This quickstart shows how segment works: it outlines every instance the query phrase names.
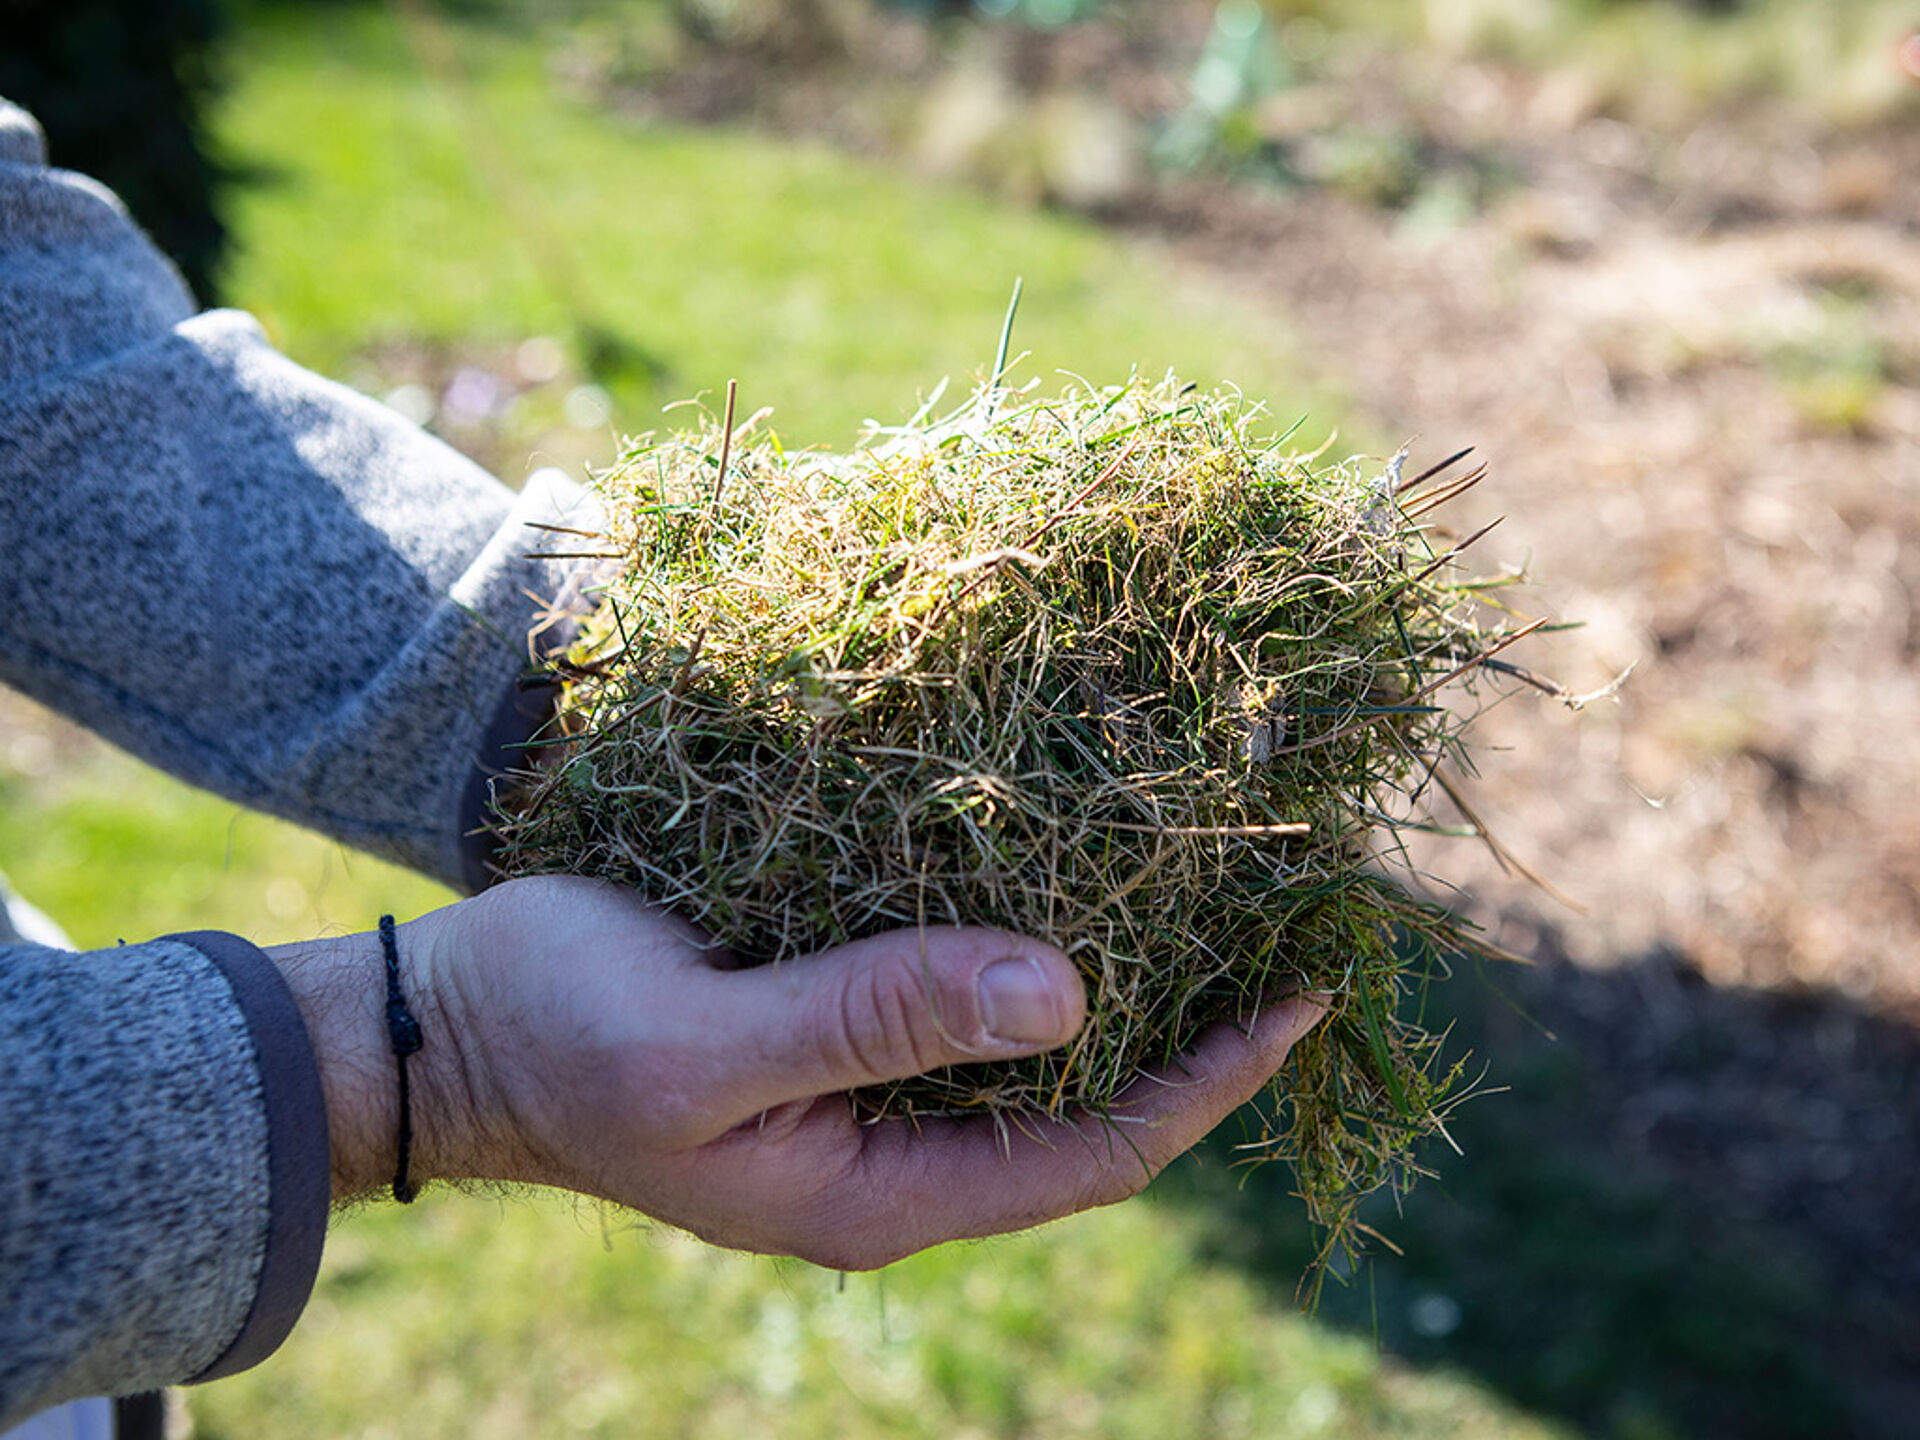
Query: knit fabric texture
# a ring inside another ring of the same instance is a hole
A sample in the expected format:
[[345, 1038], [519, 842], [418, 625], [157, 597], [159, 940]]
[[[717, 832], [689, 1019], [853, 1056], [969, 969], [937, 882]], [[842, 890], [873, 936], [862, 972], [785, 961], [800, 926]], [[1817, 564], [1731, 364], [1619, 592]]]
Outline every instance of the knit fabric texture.
[[0, 1430], [41, 1408], [81, 1395], [128, 1393], [181, 1380], [211, 1365], [238, 1333], [253, 1301], [269, 1220], [270, 1194], [262, 1179], [267, 1137], [251, 1039], [229, 989], [208, 958], [184, 943], [158, 942], [83, 955], [25, 944], [0, 945], [0, 1053], [7, 1057], [0, 1095], [0, 1352]]

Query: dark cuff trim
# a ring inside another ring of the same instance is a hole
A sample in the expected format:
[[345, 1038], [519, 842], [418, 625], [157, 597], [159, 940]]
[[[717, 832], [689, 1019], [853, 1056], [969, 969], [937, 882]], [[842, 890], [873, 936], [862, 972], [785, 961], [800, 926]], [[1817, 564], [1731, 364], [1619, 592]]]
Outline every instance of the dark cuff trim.
[[238, 1373], [263, 1361], [285, 1340], [308, 1301], [319, 1266], [331, 1200], [331, 1161], [324, 1096], [310, 1038], [292, 995], [278, 969], [257, 946], [222, 932], [196, 932], [163, 937], [196, 948], [218, 968], [231, 988], [251, 1034], [264, 1101], [268, 1149], [269, 1221], [257, 1292], [242, 1329], [223, 1354], [188, 1383], [198, 1383]]
[[497, 841], [492, 829], [494, 784], [510, 770], [526, 768], [530, 758], [524, 748], [553, 717], [558, 683], [539, 680], [522, 688], [516, 687], [497, 710], [480, 741], [477, 760], [462, 795], [459, 818], [461, 841], [461, 884], [466, 894], [478, 894], [498, 878], [489, 864]]

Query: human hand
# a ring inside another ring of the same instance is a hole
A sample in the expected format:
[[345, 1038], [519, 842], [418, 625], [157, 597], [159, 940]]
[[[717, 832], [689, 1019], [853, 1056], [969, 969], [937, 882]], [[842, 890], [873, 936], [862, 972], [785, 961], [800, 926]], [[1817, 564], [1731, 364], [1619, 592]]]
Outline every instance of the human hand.
[[[414, 1072], [415, 1176], [539, 1182], [617, 1201], [726, 1247], [802, 1257], [837, 1269], [870, 1269], [945, 1240], [1007, 1232], [1130, 1196], [1265, 1083], [1322, 1010], [1304, 999], [1274, 1004], [1243, 1033], [1225, 1025], [1207, 1033], [1177, 1075], [1136, 1081], [1109, 1118], [995, 1127], [989, 1118], [859, 1123], [843, 1092], [952, 1063], [1032, 1054], [1069, 1040], [1084, 1022], [1085, 994], [1074, 967], [1054, 948], [992, 929], [897, 931], [793, 963], [741, 970], [691, 928], [611, 885], [559, 876], [514, 881], [400, 929], [404, 989], [427, 1035]], [[341, 940], [331, 962], [305, 946], [277, 953], [300, 995], [350, 989], [369, 997], [356, 1020], [316, 1022], [334, 1137], [336, 1195], [377, 1187], [391, 1172], [397, 1111], [380, 1007], [379, 949], [372, 936]]]

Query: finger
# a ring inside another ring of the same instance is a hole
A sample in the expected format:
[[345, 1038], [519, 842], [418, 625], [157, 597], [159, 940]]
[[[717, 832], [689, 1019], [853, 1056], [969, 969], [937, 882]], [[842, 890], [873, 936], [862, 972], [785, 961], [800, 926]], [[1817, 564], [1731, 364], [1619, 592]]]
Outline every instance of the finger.
[[824, 1218], [805, 1257], [846, 1269], [871, 1269], [943, 1241], [1012, 1232], [1130, 1197], [1270, 1081], [1293, 1046], [1326, 1012], [1313, 999], [1293, 998], [1268, 1008], [1243, 1031], [1224, 1025], [1209, 1030], [1179, 1070], [1143, 1077], [1127, 1090], [1108, 1117], [1090, 1117], [1075, 1123], [969, 1120], [917, 1126], [902, 1122], [871, 1127], [856, 1169]]
[[1022, 1056], [1053, 1048], [1076, 1035], [1085, 1019], [1085, 987], [1071, 962], [1052, 946], [997, 930], [930, 928], [873, 937], [800, 961], [722, 976], [737, 1061], [731, 1096], [744, 1116], [787, 1102], [912, 1076], [949, 1064]]
[[1245, 1029], [1224, 1023], [1210, 1028], [1180, 1066], [1140, 1076], [1117, 1098], [1108, 1118], [1117, 1133], [1131, 1140], [1135, 1165], [1110, 1167], [1118, 1179], [1138, 1181], [1112, 1198], [1118, 1200], [1144, 1187], [1165, 1165], [1203, 1139], [1224, 1117], [1257, 1095], [1281, 1068], [1294, 1045], [1325, 1016], [1326, 1006], [1316, 999], [1296, 996], [1279, 1002], [1260, 1013]]

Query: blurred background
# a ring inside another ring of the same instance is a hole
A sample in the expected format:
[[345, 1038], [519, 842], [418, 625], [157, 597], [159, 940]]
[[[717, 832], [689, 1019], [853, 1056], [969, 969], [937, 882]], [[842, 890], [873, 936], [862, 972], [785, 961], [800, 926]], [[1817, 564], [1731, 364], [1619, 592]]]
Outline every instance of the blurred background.
[[[1634, 671], [1616, 697], [1575, 713], [1519, 696], [1487, 715], [1473, 803], [1492, 830], [1565, 901], [1463, 838], [1423, 840], [1416, 860], [1524, 966], [1465, 965], [1425, 1001], [1486, 1078], [1421, 1187], [1370, 1216], [1384, 1242], [1305, 1318], [1294, 1289], [1314, 1246], [1279, 1170], [1234, 1168], [1235, 1125], [1138, 1202], [1010, 1240], [948, 1248], [864, 1278], [722, 1254], [592, 1207], [444, 1194], [337, 1226], [314, 1303], [280, 1355], [190, 1398], [200, 1436], [1598, 1436], [1913, 1436], [1920, 1398], [1920, 832], [1911, 815], [1920, 768], [1920, 7], [1877, 0], [920, 0], [7, 0], [0, 4], [0, 91], [41, 116], [55, 159], [112, 183], [208, 300], [251, 309], [293, 357], [380, 398], [516, 483], [545, 465], [579, 474], [676, 400], [739, 383], [792, 443], [850, 444], [862, 419], [899, 420], [945, 375], [961, 385], [988, 363], [1015, 276], [1027, 373], [1121, 380], [1133, 367], [1237, 384], [1336, 449], [1434, 459], [1471, 443], [1493, 472], [1453, 518], [1463, 531], [1505, 514], [1483, 557], [1531, 573], [1528, 606], [1579, 624], [1526, 657], [1579, 691]], [[270, 943], [442, 904], [430, 885], [152, 774], [21, 699], [0, 692], [0, 869], [84, 944], [214, 925]]]

